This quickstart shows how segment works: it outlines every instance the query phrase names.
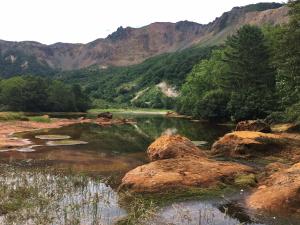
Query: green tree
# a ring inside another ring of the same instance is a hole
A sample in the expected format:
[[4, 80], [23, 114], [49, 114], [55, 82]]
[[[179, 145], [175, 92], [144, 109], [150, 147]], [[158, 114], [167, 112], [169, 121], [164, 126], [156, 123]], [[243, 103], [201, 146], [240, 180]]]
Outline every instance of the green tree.
[[72, 91], [70, 87], [65, 86], [62, 82], [58, 81], [53, 81], [48, 90], [48, 103], [51, 110], [50, 111], [60, 112], [77, 111], [76, 106], [74, 93]]
[[275, 47], [275, 64], [277, 68], [277, 89], [281, 100], [280, 102], [283, 109], [292, 105], [300, 102], [300, 21], [300, 0], [294, 1], [289, 1], [288, 5], [290, 8], [289, 14], [290, 18], [289, 24], [284, 27], [279, 38], [279, 43]]
[[26, 107], [24, 103], [24, 97], [23, 93], [26, 85], [24, 79], [20, 77], [13, 77], [13, 78], [6, 80], [2, 80], [1, 85], [1, 101], [2, 105], [5, 105], [7, 110], [13, 110], [11, 111], [17, 110], [15, 111], [21, 110], [25, 110]]
[[270, 59], [264, 36], [260, 28], [254, 26], [246, 25], [238, 30], [236, 34], [228, 38], [226, 42], [226, 47], [224, 60], [227, 64], [229, 68], [229, 72], [223, 77], [224, 88], [231, 94], [231, 99], [228, 105], [228, 109], [233, 119], [236, 120], [260, 118], [263, 118], [268, 115], [275, 105], [275, 98], [273, 94], [275, 90], [275, 73], [270, 64]]
[[89, 108], [91, 104], [90, 99], [89, 99], [87, 94], [83, 92], [81, 86], [79, 84], [76, 84], [72, 85], [72, 91], [74, 95], [74, 96], [76, 111], [84, 112], [85, 111]]
[[[177, 110], [182, 113], [205, 119], [223, 119], [227, 117], [226, 108], [228, 98], [225, 97], [229, 95], [225, 90], [221, 90], [223, 86], [222, 79], [228, 71], [228, 66], [223, 60], [224, 54], [224, 50], [215, 50], [209, 60], [204, 60], [195, 66], [192, 71], [188, 76], [186, 82], [183, 86], [181, 90], [181, 95], [177, 102]], [[217, 107], [217, 103], [222, 105], [218, 106]]]

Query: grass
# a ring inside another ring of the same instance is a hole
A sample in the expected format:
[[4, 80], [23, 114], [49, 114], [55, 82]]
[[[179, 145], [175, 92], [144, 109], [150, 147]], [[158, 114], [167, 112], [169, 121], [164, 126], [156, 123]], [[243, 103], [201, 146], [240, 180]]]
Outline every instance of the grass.
[[25, 120], [25, 121], [29, 119], [23, 114], [25, 113], [19, 112], [0, 112], [0, 121], [10, 121], [21, 120]]
[[257, 184], [256, 176], [253, 174], [240, 174], [242, 175], [238, 175], [235, 179], [234, 183], [240, 187], [255, 187]]
[[22, 112], [0, 112], [0, 121], [30, 121], [44, 123], [50, 123], [51, 121], [51, 119], [49, 117], [45, 116], [27, 116]]
[[143, 221], [146, 221], [155, 215], [160, 208], [168, 205], [172, 203], [180, 201], [197, 200], [208, 200], [212, 198], [223, 198], [224, 195], [234, 192], [237, 188], [222, 184], [218, 186], [213, 188], [188, 188], [180, 190], [165, 191], [160, 193], [142, 194], [134, 194], [130, 192], [123, 192], [119, 193], [120, 197], [119, 203], [126, 209], [128, 214], [127, 217], [117, 222], [117, 225], [128, 225], [143, 224]]
[[[78, 224], [107, 224], [106, 220], [103, 216], [103, 210], [110, 210], [111, 204], [116, 204], [116, 194], [113, 190], [106, 186], [102, 180], [97, 177], [95, 179], [89, 176], [81, 174], [76, 174], [60, 173], [47, 168], [42, 169], [18, 167], [9, 165], [0, 164], [0, 208], [1, 224], [39, 224], [43, 225], [54, 224], [70, 224], [74, 225]], [[115, 217], [122, 216], [122, 212], [117, 216], [114, 211], [107, 220]]]
[[31, 117], [27, 117], [29, 121], [43, 123], [50, 123], [51, 121], [52, 120], [48, 117], [44, 116], [29, 116]]

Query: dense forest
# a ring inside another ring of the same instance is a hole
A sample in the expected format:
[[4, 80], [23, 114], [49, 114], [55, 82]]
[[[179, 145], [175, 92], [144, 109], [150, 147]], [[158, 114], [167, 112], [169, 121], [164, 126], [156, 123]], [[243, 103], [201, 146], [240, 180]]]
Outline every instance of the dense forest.
[[218, 50], [214, 50], [210, 58], [202, 61], [193, 68], [182, 88], [182, 92], [177, 104], [177, 110], [182, 113], [205, 119], [214, 120], [227, 120], [231, 119], [236, 121], [245, 119], [266, 118], [272, 121], [296, 121], [300, 122], [300, 42], [300, 1], [289, 1], [290, 13], [290, 21], [288, 25], [272, 27], [268, 26], [261, 28], [254, 26], [246, 25], [238, 30], [236, 34], [228, 38], [224, 46]]
[[0, 107], [1, 111], [12, 111], [47, 112], [85, 111], [90, 107], [90, 102], [88, 96], [84, 94], [80, 86], [77, 84], [69, 86], [59, 81], [44, 78], [36, 76], [17, 76], [9, 79], [0, 80]]

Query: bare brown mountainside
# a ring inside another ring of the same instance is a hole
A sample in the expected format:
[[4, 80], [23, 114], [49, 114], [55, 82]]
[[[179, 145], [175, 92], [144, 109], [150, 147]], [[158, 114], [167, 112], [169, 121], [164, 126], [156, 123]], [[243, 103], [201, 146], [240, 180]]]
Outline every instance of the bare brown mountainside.
[[[178, 51], [196, 45], [212, 45], [220, 43], [229, 35], [233, 33], [240, 27], [245, 24], [253, 24], [257, 25], [270, 24], [281, 24], [287, 22], [288, 18], [287, 16], [288, 8], [279, 4], [266, 4], [261, 7], [252, 7], [258, 5], [252, 5], [244, 7], [237, 7], [217, 18], [211, 23], [204, 25], [193, 22], [183, 21], [175, 23], [162, 22], [158, 22], [139, 28], [121, 28], [104, 39], [98, 39], [92, 42], [85, 44], [80, 44], [58, 43], [50, 45], [46, 45], [36, 42], [12, 42], [0, 40], [0, 51], [2, 56], [7, 62], [13, 64], [18, 53], [33, 58], [38, 62], [54, 69], [71, 70], [78, 69], [94, 65], [99, 65], [100, 67], [113, 66], [123, 66], [137, 64], [148, 58], [164, 53]], [[30, 66], [25, 63], [21, 66]]]

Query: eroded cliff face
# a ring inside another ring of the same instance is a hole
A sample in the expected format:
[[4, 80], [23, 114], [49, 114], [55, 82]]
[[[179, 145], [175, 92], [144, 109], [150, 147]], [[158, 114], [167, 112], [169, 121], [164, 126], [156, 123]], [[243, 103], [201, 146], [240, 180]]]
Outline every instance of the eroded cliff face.
[[[185, 21], [174, 23], [157, 22], [140, 28], [122, 27], [104, 39], [98, 39], [92, 42], [85, 44], [78, 44], [58, 43], [51, 45], [46, 45], [35, 42], [18, 42], [0, 41], [0, 50], [3, 60], [9, 56], [7, 63], [14, 63], [11, 58], [17, 59], [20, 55], [34, 58], [36, 62], [54, 69], [70, 70], [83, 68], [93, 65], [98, 65], [99, 67], [114, 66], [125, 66], [140, 63], [146, 59], [163, 53], [181, 50], [196, 45], [212, 45], [222, 43], [228, 35], [232, 34], [240, 27], [245, 24], [263, 25], [264, 24], [280, 24], [288, 22], [288, 8], [284, 6], [275, 5], [268, 5], [263, 11], [247, 7], [235, 8], [229, 12], [225, 13], [214, 21], [206, 25]], [[28, 62], [26, 66], [30, 67], [32, 63]]]

